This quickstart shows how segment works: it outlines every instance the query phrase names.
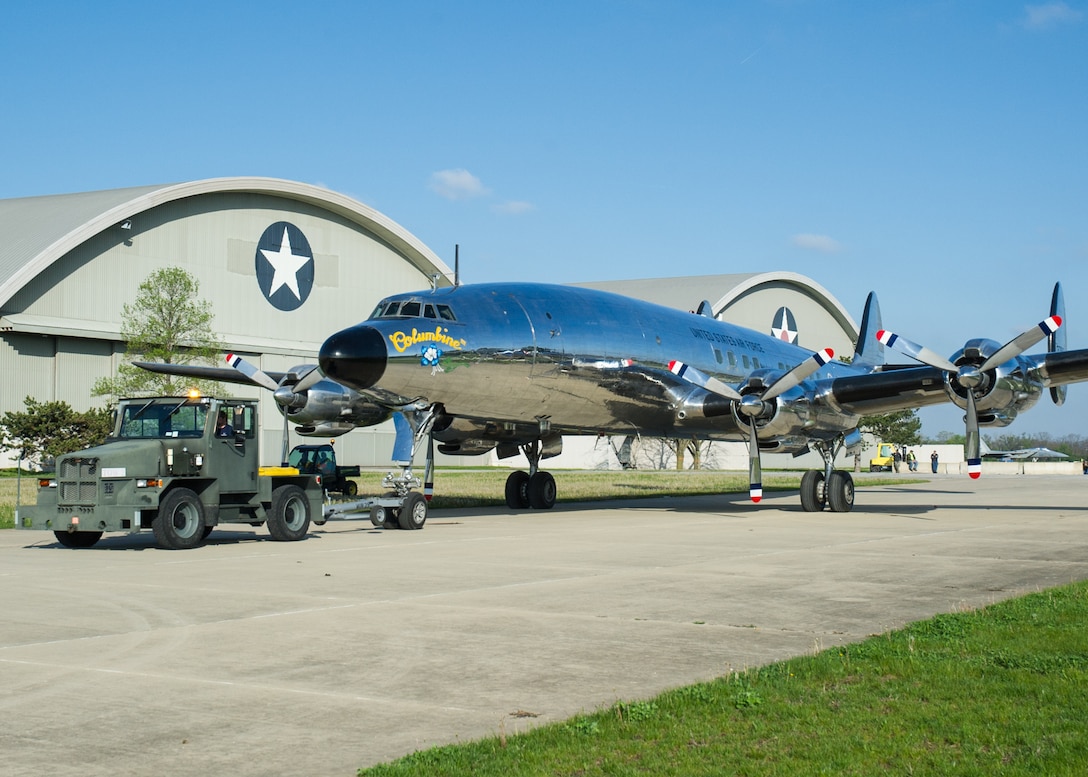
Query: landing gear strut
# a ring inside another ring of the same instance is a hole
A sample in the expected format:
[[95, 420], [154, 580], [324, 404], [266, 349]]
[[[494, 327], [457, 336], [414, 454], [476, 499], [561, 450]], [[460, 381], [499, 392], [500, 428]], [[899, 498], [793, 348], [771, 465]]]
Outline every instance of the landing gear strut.
[[507, 480], [505, 489], [506, 505], [512, 509], [551, 509], [555, 504], [557, 493], [554, 477], [548, 472], [539, 470], [539, 461], [541, 457], [541, 445], [539, 440], [520, 447], [529, 461], [529, 472], [519, 471], [512, 472]]
[[844, 441], [840, 440], [832, 446], [824, 445], [816, 446], [824, 460], [824, 470], [807, 470], [802, 477], [800, 488], [800, 497], [802, 508], [807, 512], [818, 512], [823, 510], [826, 504], [833, 512], [851, 512], [854, 503], [855, 489], [852, 477], [849, 472], [833, 469], [835, 456], [842, 447]]

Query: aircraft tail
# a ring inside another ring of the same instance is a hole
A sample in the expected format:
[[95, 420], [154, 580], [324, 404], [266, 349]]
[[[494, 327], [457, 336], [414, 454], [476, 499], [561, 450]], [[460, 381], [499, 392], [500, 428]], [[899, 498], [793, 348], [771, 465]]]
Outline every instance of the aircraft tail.
[[879, 304], [875, 292], [870, 292], [866, 300], [856, 348], [852, 361], [853, 365], [872, 370], [885, 363], [884, 345], [877, 340], [876, 332], [883, 328]]

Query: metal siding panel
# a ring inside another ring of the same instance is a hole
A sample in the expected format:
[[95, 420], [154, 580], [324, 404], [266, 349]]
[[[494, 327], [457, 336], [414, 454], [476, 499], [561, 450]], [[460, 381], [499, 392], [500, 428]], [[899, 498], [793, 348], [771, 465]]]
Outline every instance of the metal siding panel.
[[113, 345], [107, 342], [82, 339], [63, 338], [58, 342], [55, 366], [56, 376], [56, 399], [67, 402], [74, 410], [81, 412], [93, 407], [103, 407], [106, 403], [106, 398], [92, 396], [91, 391], [97, 378], [115, 375], [112, 359]]
[[4, 380], [0, 382], [0, 412], [24, 410], [24, 398], [29, 395], [41, 401], [53, 400], [53, 361], [56, 338], [7, 333], [0, 340], [0, 374], [4, 375]]

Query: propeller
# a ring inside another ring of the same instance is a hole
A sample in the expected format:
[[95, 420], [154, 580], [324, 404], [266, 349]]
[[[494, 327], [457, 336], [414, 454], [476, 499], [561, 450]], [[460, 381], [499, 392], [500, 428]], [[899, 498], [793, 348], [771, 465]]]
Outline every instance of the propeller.
[[259, 368], [238, 355], [229, 352], [226, 357], [227, 364], [257, 384], [273, 392], [273, 397], [281, 409], [284, 419], [284, 428], [282, 440], [282, 452], [281, 461], [286, 464], [289, 446], [289, 425], [288, 410], [296, 404], [300, 396], [323, 378], [315, 366], [300, 375], [288, 372], [279, 383]]
[[965, 363], [957, 365], [929, 349], [887, 330], [879, 330], [876, 334], [877, 340], [883, 344], [928, 365], [948, 372], [957, 385], [964, 389], [966, 404], [965, 422], [966, 426], [965, 454], [970, 478], [977, 479], [981, 474], [980, 435], [975, 390], [983, 384], [987, 372], [1016, 357], [1040, 341], [1053, 335], [1063, 325], [1060, 315], [1052, 315], [1006, 343], [984, 360], [981, 364]]
[[833, 349], [826, 348], [814, 353], [789, 371], [784, 373], [763, 390], [742, 395], [734, 388], [682, 362], [676, 361], [669, 362], [669, 370], [684, 380], [732, 400], [738, 414], [748, 418], [749, 436], [749, 491], [751, 500], [756, 503], [762, 500], [761, 463], [758, 442], [757, 420], [760, 416], [772, 414], [774, 410], [773, 399], [798, 385], [834, 358]]

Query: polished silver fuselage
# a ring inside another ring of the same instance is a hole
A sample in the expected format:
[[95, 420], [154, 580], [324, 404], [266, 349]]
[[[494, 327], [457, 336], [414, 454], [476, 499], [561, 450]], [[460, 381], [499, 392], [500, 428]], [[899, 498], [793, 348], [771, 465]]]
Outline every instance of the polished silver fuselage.
[[[680, 361], [739, 389], [753, 376], [765, 376], [767, 382], [810, 356], [810, 351], [733, 324], [608, 293], [574, 287], [533, 284], [488, 284], [393, 296], [382, 302], [418, 299], [422, 312], [428, 303], [447, 305], [457, 320], [404, 316], [374, 316], [362, 324], [381, 332], [388, 356], [384, 372], [377, 384], [365, 391], [388, 406], [440, 403], [451, 418], [485, 423], [541, 426], [562, 433], [638, 433], [651, 436], [691, 436], [737, 440], [742, 432], [732, 412], [709, 416], [699, 410], [708, 392], [678, 379], [669, 371], [669, 362]], [[815, 401], [821, 381], [861, 371], [832, 361], [802, 385], [779, 397], [779, 412], [786, 420], [761, 424], [761, 438], [805, 428], [813, 435], [832, 435], [855, 426], [858, 417]]]

